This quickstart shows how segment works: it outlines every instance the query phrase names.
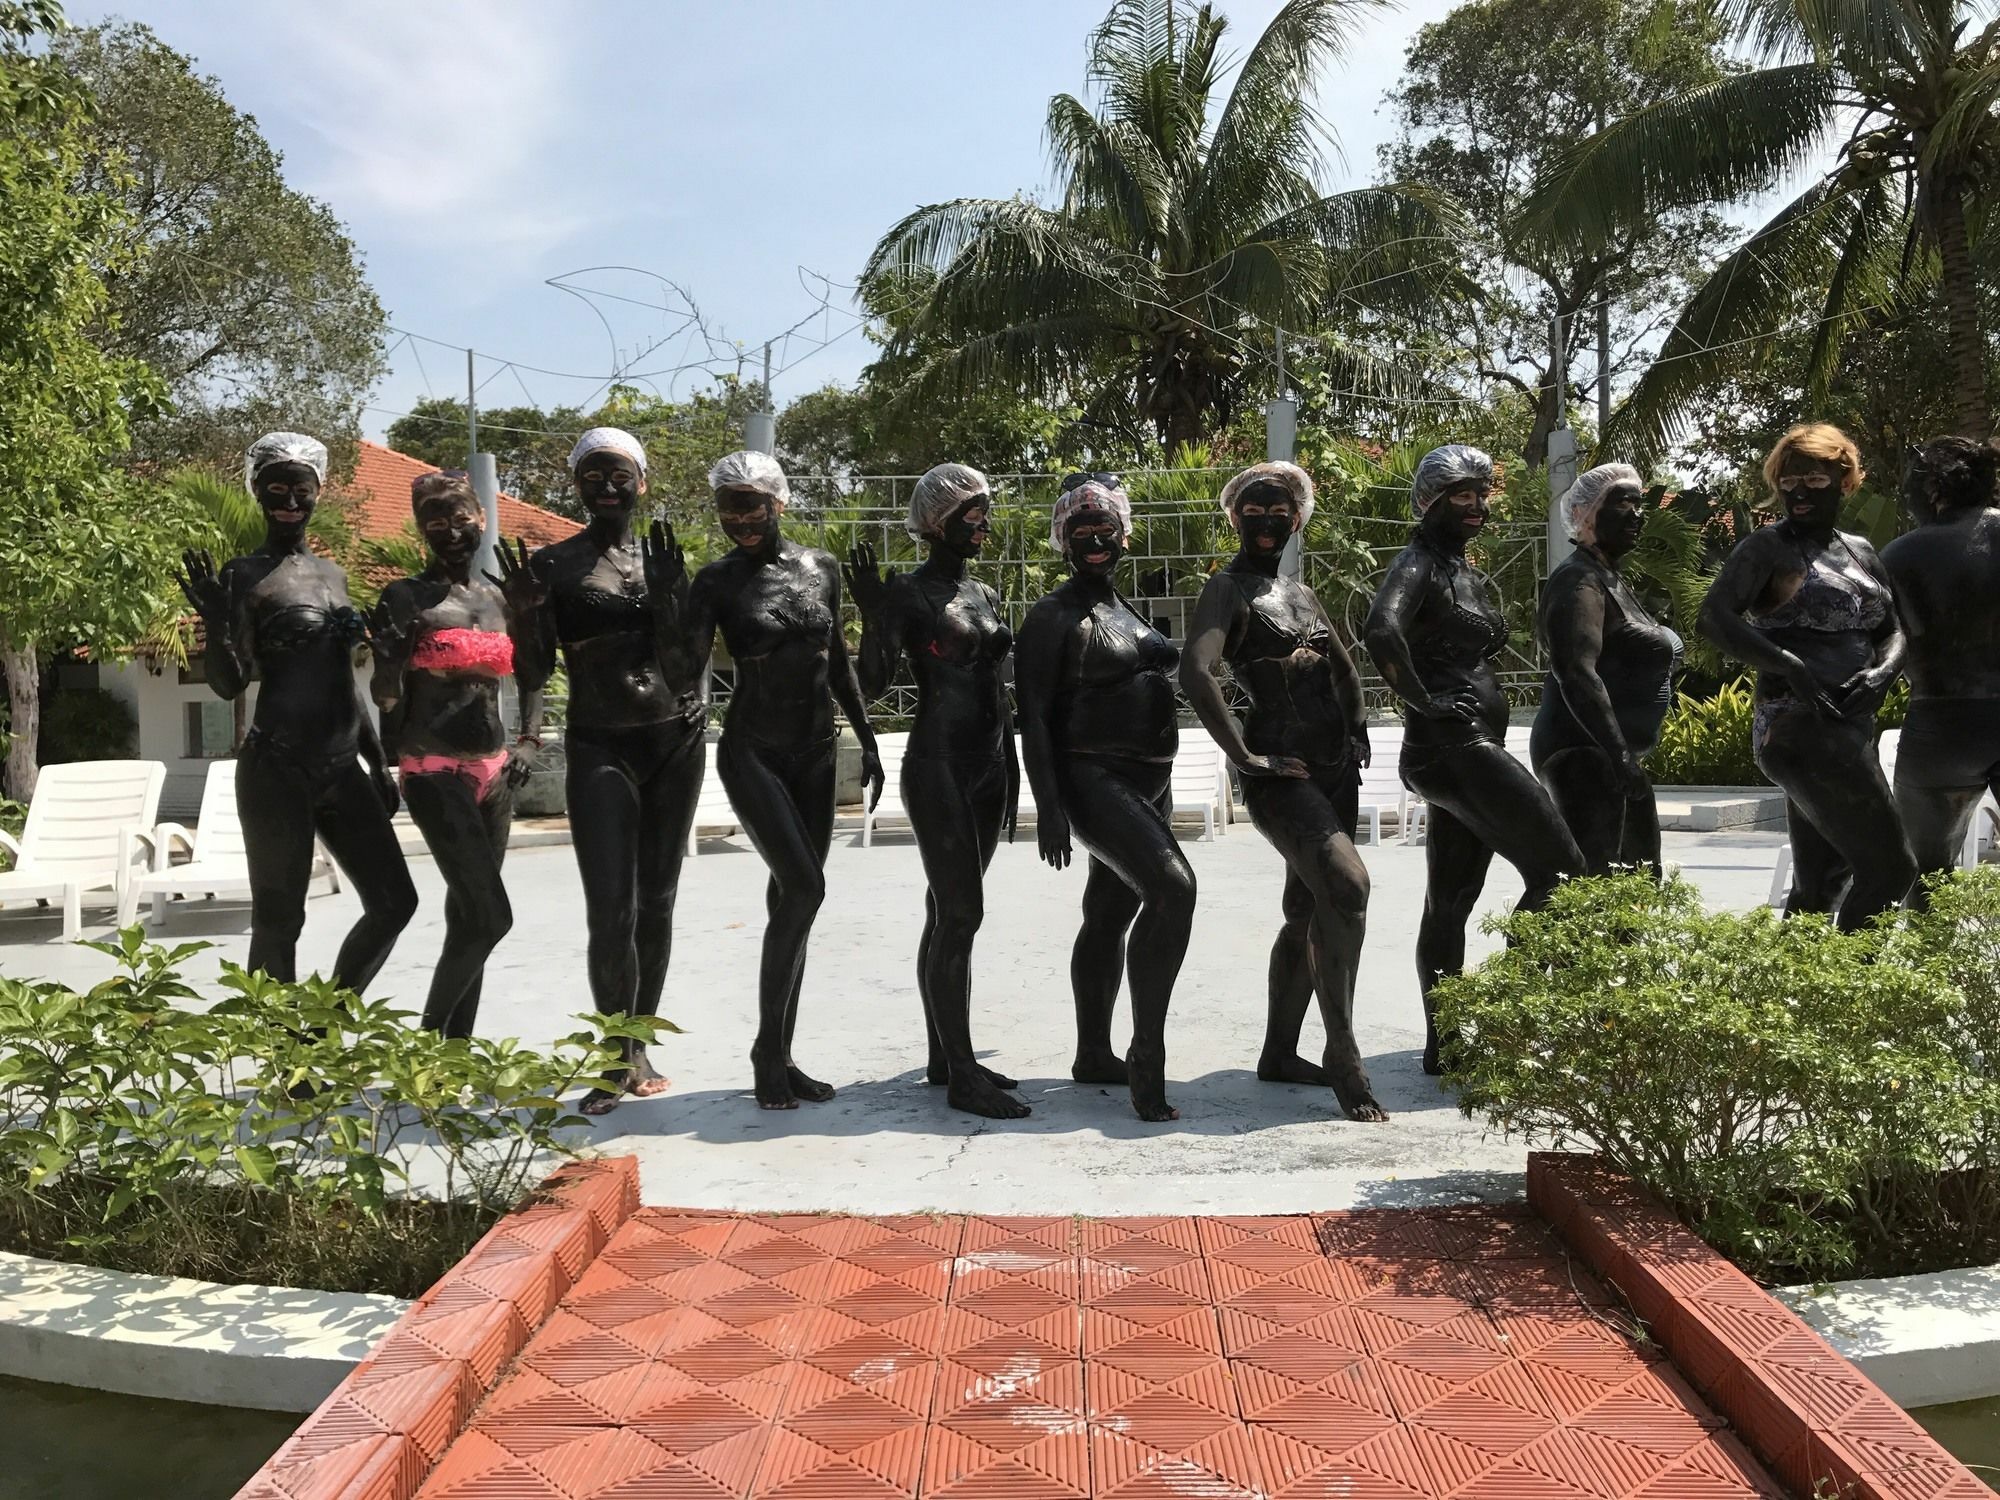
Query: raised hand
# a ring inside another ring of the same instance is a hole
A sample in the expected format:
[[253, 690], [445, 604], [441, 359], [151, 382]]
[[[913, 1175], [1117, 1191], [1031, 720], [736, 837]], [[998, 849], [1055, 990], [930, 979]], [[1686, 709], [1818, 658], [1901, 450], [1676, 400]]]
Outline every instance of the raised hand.
[[206, 549], [188, 549], [183, 551], [182, 570], [176, 576], [176, 580], [189, 603], [204, 620], [220, 621], [228, 619], [228, 591], [219, 574], [211, 554]]
[[878, 555], [872, 545], [864, 540], [854, 544], [842, 569], [850, 596], [863, 614], [870, 614], [878, 610], [887, 597], [887, 581], [880, 572]]
[[384, 600], [365, 616], [366, 637], [371, 653], [379, 659], [398, 661], [406, 659], [413, 645], [408, 622], [398, 621], [388, 603]]
[[670, 522], [662, 513], [641, 541], [642, 561], [649, 597], [657, 601], [666, 600], [678, 601], [684, 597], [687, 585], [686, 557]]
[[517, 540], [511, 547], [503, 537], [497, 544], [495, 553], [499, 574], [485, 573], [487, 580], [501, 589], [511, 613], [526, 614], [543, 607], [549, 599], [549, 586], [534, 571], [526, 542]]

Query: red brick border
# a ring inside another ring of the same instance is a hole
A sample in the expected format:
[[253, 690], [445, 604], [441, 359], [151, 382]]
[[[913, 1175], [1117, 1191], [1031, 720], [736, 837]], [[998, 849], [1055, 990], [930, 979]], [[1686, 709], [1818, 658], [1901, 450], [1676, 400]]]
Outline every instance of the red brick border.
[[1684, 1225], [1645, 1190], [1590, 1156], [1533, 1152], [1528, 1167], [1528, 1201], [1602, 1278], [1622, 1294], [1678, 1365], [1783, 1483], [1800, 1496], [1840, 1495], [1859, 1500], [1992, 1500], [1992, 1492], [1821, 1337]]
[[435, 1284], [239, 1492], [236, 1500], [409, 1500], [505, 1369], [638, 1204], [637, 1158], [628, 1156], [570, 1163], [549, 1177], [522, 1208], [500, 1220], [457, 1265]]

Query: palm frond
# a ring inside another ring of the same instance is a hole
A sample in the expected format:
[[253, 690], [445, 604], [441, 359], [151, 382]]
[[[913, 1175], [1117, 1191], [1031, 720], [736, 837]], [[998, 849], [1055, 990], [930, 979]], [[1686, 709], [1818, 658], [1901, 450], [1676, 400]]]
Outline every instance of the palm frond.
[[1318, 138], [1332, 138], [1310, 103], [1317, 70], [1342, 56], [1365, 19], [1384, 6], [1386, 0], [1288, 0], [1245, 56], [1219, 119], [1191, 200], [1193, 218], [1210, 223], [1240, 225], [1301, 205], [1300, 191], [1313, 196], [1313, 178], [1319, 162]]
[[864, 279], [943, 273], [975, 239], [1002, 233], [1029, 241], [1046, 240], [1067, 232], [1060, 216], [1028, 200], [962, 198], [915, 209], [880, 238], [863, 272]]
[[[1844, 318], [1855, 310], [1854, 295], [1881, 282], [1859, 265], [1844, 280], [1835, 274], [1847, 253], [1873, 254], [1896, 237], [1893, 216], [1902, 210], [1885, 194], [1863, 192], [1869, 185], [1822, 180], [1795, 199], [1718, 265], [1680, 314], [1659, 352], [1615, 417], [1605, 440], [1625, 447], [1639, 460], [1654, 459], [1684, 431], [1689, 409], [1732, 364], [1768, 345], [1785, 324], [1805, 314]], [[1836, 307], [1817, 298], [1810, 289], [1837, 286], [1845, 302]]]
[[1642, 108], [1566, 151], [1533, 190], [1519, 215], [1524, 242], [1566, 250], [1593, 249], [1609, 243], [1622, 227], [1678, 206], [1732, 199], [1761, 188], [1814, 158], [1835, 120], [1843, 75], [1831, 65], [1814, 62], [1785, 65], [1729, 77]]
[[1923, 0], [1729, 0], [1722, 11], [1756, 56], [1769, 60], [1842, 60], [1853, 66], [1891, 66], [1909, 69], [1924, 47], [1934, 23]]
[[1102, 234], [1130, 250], [1143, 251], [1162, 239], [1171, 214], [1172, 182], [1158, 154], [1148, 142], [1098, 120], [1075, 96], [1064, 94], [1051, 98], [1046, 130], [1066, 215], [1091, 217]]

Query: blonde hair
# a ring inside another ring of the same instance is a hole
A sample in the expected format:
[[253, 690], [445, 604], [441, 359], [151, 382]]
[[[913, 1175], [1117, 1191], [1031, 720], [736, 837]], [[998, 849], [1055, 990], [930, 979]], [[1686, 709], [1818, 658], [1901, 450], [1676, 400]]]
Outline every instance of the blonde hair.
[[1843, 471], [1841, 481], [1843, 495], [1853, 494], [1865, 477], [1859, 446], [1841, 429], [1829, 423], [1802, 423], [1792, 427], [1781, 436], [1762, 465], [1762, 474], [1772, 496], [1778, 495], [1778, 478], [1786, 461], [1795, 455], [1822, 462], [1840, 465]]

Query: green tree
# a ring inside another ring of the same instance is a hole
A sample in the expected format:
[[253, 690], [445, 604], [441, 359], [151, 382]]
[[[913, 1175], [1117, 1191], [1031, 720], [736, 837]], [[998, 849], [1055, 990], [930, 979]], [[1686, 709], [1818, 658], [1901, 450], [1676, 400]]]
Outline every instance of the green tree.
[[[589, 519], [575, 498], [567, 461], [576, 439], [590, 427], [616, 426], [634, 433], [649, 450], [649, 498], [653, 504], [700, 507], [708, 504], [707, 469], [718, 457], [743, 446], [744, 419], [763, 405], [763, 386], [725, 375], [712, 390], [697, 391], [685, 401], [670, 401], [632, 386], [613, 385], [601, 404], [587, 414], [569, 406], [546, 410], [529, 405], [480, 411], [480, 451], [494, 453], [502, 492], [584, 522]], [[464, 402], [426, 398], [390, 426], [385, 435], [391, 448], [442, 467], [465, 466], [468, 430]]]
[[257, 433], [276, 427], [314, 432], [333, 446], [338, 470], [350, 463], [361, 404], [384, 371], [384, 312], [367, 282], [356, 246], [327, 206], [285, 184], [281, 160], [250, 117], [230, 105], [219, 84], [141, 25], [109, 24], [58, 34], [51, 47], [54, 64], [77, 82], [91, 100], [88, 139], [73, 180], [79, 195], [111, 197], [125, 207], [123, 222], [98, 262], [109, 293], [94, 333], [110, 353], [145, 360], [165, 379], [173, 404], [133, 422], [134, 458], [160, 466], [234, 461]]
[[125, 447], [128, 408], [144, 416], [156, 408], [159, 385], [142, 363], [99, 348], [90, 335], [106, 318], [106, 292], [99, 268], [131, 254], [120, 206], [109, 194], [74, 190], [92, 145], [86, 128], [87, 103], [39, 47], [64, 23], [54, 0], [0, 0], [0, 235], [0, 494], [0, 670], [7, 678], [10, 721], [6, 782], [12, 796], [26, 801], [35, 787], [41, 665], [56, 645], [121, 646], [158, 627], [169, 579], [171, 519], [108, 467]]
[[[1097, 107], [1064, 93], [1051, 100], [1047, 118], [1056, 199], [960, 199], [916, 209], [875, 246], [865, 276], [937, 277], [895, 350], [926, 352], [907, 400], [995, 387], [1053, 407], [1077, 406], [1084, 422], [1141, 449], [1149, 431], [1172, 451], [1227, 423], [1267, 374], [1261, 365], [1274, 328], [1319, 327], [1333, 309], [1335, 330], [1356, 328], [1360, 310], [1411, 296], [1413, 268], [1427, 262], [1448, 225], [1431, 194], [1394, 185], [1327, 194], [1319, 186], [1324, 125], [1310, 103], [1318, 72], [1384, 0], [1289, 0], [1243, 57], [1227, 99], [1220, 99], [1227, 21], [1211, 7], [1178, 0], [1119, 0], [1091, 38], [1088, 71]], [[1345, 350], [1356, 380], [1385, 373], [1363, 348]]]
[[1431, 184], [1463, 205], [1474, 225], [1460, 242], [1462, 269], [1481, 288], [1474, 298], [1439, 300], [1423, 316], [1458, 359], [1470, 358], [1482, 378], [1511, 388], [1525, 398], [1533, 415], [1518, 448], [1531, 469], [1545, 466], [1548, 436], [1579, 385], [1558, 393], [1552, 374], [1552, 323], [1563, 317], [1565, 365], [1573, 372], [1599, 359], [1576, 357], [1598, 341], [1598, 305], [1605, 306], [1609, 370], [1615, 380], [1656, 330], [1660, 308], [1680, 303], [1729, 230], [1705, 203], [1648, 212], [1621, 223], [1615, 235], [1586, 249], [1538, 244], [1522, 235], [1521, 211], [1537, 178], [1578, 138], [1646, 101], [1712, 83], [1723, 77], [1722, 30], [1709, 0], [1472, 0], [1422, 28], [1407, 51], [1405, 74], [1389, 98], [1400, 134], [1382, 150], [1383, 167], [1395, 177]]
[[1993, 428], [1988, 388], [1991, 321], [1982, 311], [1974, 248], [2000, 174], [2000, 22], [1978, 25], [1988, 7], [1964, 0], [1737, 0], [1739, 38], [1764, 66], [1654, 102], [1574, 146], [1551, 167], [1523, 213], [1538, 239], [1591, 252], [1646, 215], [1701, 202], [1736, 198], [1819, 162], [1832, 145], [1833, 163], [1720, 263], [1694, 292], [1619, 416], [1622, 428], [1641, 449], [1654, 452], [1686, 434], [1691, 415], [1743, 346], [1770, 345], [1772, 329], [1804, 323], [1812, 334], [1801, 373], [1809, 401], [1817, 402], [1835, 380], [1846, 332], [1872, 311], [1939, 308], [1946, 333], [1954, 422], [1961, 432], [1984, 438]]

